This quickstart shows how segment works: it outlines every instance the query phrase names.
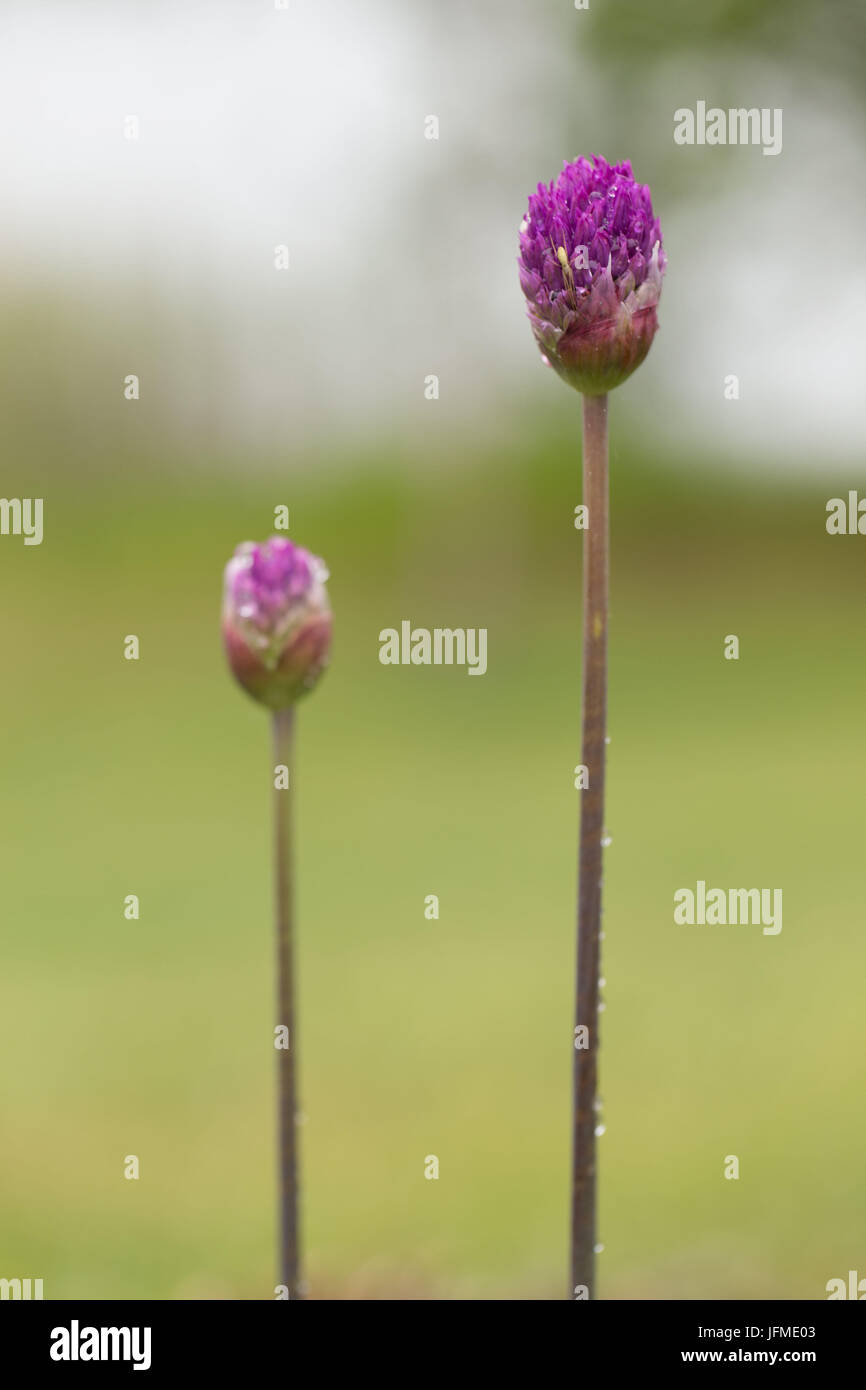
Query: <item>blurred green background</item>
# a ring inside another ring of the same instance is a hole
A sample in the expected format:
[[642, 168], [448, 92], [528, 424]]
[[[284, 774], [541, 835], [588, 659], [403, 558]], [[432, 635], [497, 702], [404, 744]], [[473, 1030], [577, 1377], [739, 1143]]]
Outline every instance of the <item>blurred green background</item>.
[[[293, 532], [328, 557], [337, 626], [332, 671], [300, 711], [297, 784], [305, 1232], [313, 1297], [559, 1297], [565, 1261], [578, 742], [579, 539], [572, 527], [578, 463], [570, 430], [410, 483], [396, 465], [326, 485], [305, 475], [282, 487], [133, 473], [87, 493], [54, 480], [41, 549], [4, 546], [5, 608], [2, 1021], [5, 1125], [0, 1165], [4, 1269], [45, 1277], [48, 1297], [269, 1297], [272, 1281], [274, 1063], [272, 1059], [268, 721], [224, 673], [217, 626], [221, 564], [240, 536], [266, 534], [273, 505], [291, 497]], [[863, 976], [860, 715], [864, 693], [858, 540], [825, 535], [823, 488], [749, 490], [692, 479], [618, 436], [614, 420], [610, 783], [605, 893], [601, 1287], [605, 1297], [821, 1297], [826, 1279], [857, 1265], [864, 1214], [861, 1001]], [[488, 626], [489, 672], [479, 680], [458, 669], [381, 667], [377, 632], [407, 616], [417, 625]], [[674, 927], [672, 892], [701, 878], [714, 885], [783, 887], [784, 929], [776, 938], [749, 927]], [[141, 661], [122, 660], [126, 633], [140, 635]], [[140, 894], [141, 921], [124, 921], [123, 898]], [[723, 660], [723, 637], [740, 635], [740, 661]], [[123, 1179], [127, 1153], [140, 1155], [141, 1181]], [[723, 1180], [724, 1156], [739, 1155], [741, 1180]], [[440, 921], [424, 920], [426, 894], [440, 895]], [[440, 1180], [424, 1180], [424, 1157], [439, 1156]]]
[[[825, 502], [858, 484], [857, 450], [825, 414], [826, 451], [769, 449], [725, 402], [711, 322], [722, 258], [748, 253], [749, 210], [695, 247], [687, 222], [723, 166], [674, 160], [669, 113], [699, 97], [774, 106], [773, 88], [729, 86], [739, 55], [830, 78], [838, 51], [829, 23], [810, 49], [777, 7], [714, 6], [711, 18], [680, 8], [663, 98], [646, 68], [646, 7], [626, 5], [587, 19], [591, 63], [609, 63], [605, 105], [584, 113], [579, 90], [562, 94], [507, 166], [508, 223], [461, 184], [492, 251], [499, 321], [511, 320], [527, 388], [499, 372], [497, 331], [479, 313], [448, 328], [457, 351], [486, 337], [486, 354], [456, 388], [485, 406], [468, 421], [420, 392], [431, 354], [411, 358], [409, 414], [348, 427], [342, 388], [398, 389], [401, 353], [339, 365], [297, 429], [291, 409], [264, 429], [232, 363], [259, 350], [219, 317], [206, 275], [195, 316], [154, 263], [117, 271], [80, 253], [43, 278], [8, 262], [0, 343], [0, 407], [5, 495], [45, 497], [45, 543], [0, 537], [4, 645], [2, 847], [0, 1277], [43, 1277], [46, 1298], [272, 1298], [276, 1271], [269, 734], [266, 719], [225, 672], [218, 627], [222, 568], [238, 541], [270, 534], [274, 506], [290, 505], [292, 538], [326, 558], [337, 625], [331, 671], [300, 712], [296, 783], [304, 1249], [313, 1299], [546, 1299], [566, 1296], [570, 1084], [579, 743], [579, 399], [538, 369], [511, 259], [525, 192], [609, 119], [618, 158], [640, 143], [671, 258], [658, 340], [637, 381], [612, 399], [612, 607], [601, 1093], [606, 1132], [600, 1140], [600, 1296], [608, 1298], [824, 1298], [826, 1281], [864, 1267], [862, 712], [866, 683], [862, 637], [863, 539], [825, 534]], [[406, 618], [415, 625], [488, 628], [488, 672], [380, 666], [378, 633]], [[711, 886], [783, 888], [784, 928], [674, 926], [673, 892], [702, 878]], [[330, 369], [297, 302], [272, 294], [284, 344], [271, 363], [289, 394], [305, 360]], [[425, 271], [414, 291], [432, 305], [452, 261], [447, 228], [415, 248]], [[507, 42], [515, 53], [542, 8], [509, 4]], [[717, 61], [716, 87], [687, 86], [689, 54]], [[704, 379], [707, 400], [679, 389], [687, 350]], [[544, 7], [551, 50], [575, 18]], [[743, 168], [724, 150], [724, 177], [735, 198]], [[138, 369], [143, 399], [123, 400], [123, 375]], [[740, 661], [722, 659], [726, 634], [740, 636]], [[172, 350], [187, 368], [179, 386], [164, 361]], [[123, 919], [128, 893], [140, 895], [140, 921]], [[822, 417], [824, 380], [816, 362], [814, 415]], [[141, 641], [139, 662], [122, 659], [128, 633]], [[756, 300], [742, 342], [766, 323]], [[123, 1178], [127, 1154], [140, 1157], [140, 1181]], [[424, 898], [440, 895], [440, 920], [425, 920]], [[387, 321], [381, 301], [370, 306], [372, 333]], [[729, 1154], [740, 1158], [739, 1181], [723, 1178]], [[424, 1180], [428, 1154], [439, 1157], [439, 1181]], [[406, 340], [410, 356], [426, 328], [416, 320]]]

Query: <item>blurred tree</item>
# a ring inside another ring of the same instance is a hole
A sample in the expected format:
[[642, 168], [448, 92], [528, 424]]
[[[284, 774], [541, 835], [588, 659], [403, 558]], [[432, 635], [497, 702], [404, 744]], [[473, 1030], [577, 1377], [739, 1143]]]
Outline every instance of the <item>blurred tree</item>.
[[866, 9], [861, 0], [827, 0], [819, 5], [812, 0], [705, 0], [697, 6], [693, 0], [666, 0], [663, 5], [648, 4], [645, 0], [618, 0], [611, 4], [590, 1], [590, 19], [585, 40], [602, 59], [633, 66], [692, 53], [711, 61], [720, 73], [735, 71], [745, 52], [752, 58], [846, 82], [861, 104], [866, 100]]

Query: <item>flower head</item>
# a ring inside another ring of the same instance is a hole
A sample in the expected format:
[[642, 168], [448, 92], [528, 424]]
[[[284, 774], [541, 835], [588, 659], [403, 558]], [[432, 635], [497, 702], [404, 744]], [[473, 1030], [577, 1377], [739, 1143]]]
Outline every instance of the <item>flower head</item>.
[[231, 671], [250, 695], [274, 710], [290, 706], [315, 685], [326, 665], [330, 647], [332, 620], [325, 584], [329, 573], [321, 560], [287, 539], [275, 536], [260, 545], [248, 541], [239, 546], [226, 567], [222, 624], [225, 647]]
[[657, 327], [656, 309], [666, 262], [659, 221], [654, 217], [649, 187], [635, 182], [629, 161], [611, 167], [600, 155], [567, 162], [557, 179], [530, 196], [528, 211], [521, 225], [518, 262], [521, 286], [528, 302], [528, 316], [542, 355], [568, 383], [588, 395], [601, 395], [623, 382], [647, 355]]

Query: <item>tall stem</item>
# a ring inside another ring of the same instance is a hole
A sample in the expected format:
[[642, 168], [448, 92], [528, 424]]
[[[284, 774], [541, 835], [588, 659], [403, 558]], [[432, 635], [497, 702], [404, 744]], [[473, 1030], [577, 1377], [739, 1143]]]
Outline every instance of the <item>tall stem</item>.
[[574, 1056], [571, 1263], [570, 1297], [595, 1297], [597, 1066], [599, 1039], [599, 976], [606, 716], [609, 544], [607, 395], [583, 398], [583, 504], [588, 507], [588, 528], [584, 533], [583, 578], [582, 762], [588, 770], [588, 785], [581, 793], [576, 993], [576, 1026]]
[[298, 1102], [296, 1082], [297, 1032], [294, 1005], [292, 868], [292, 810], [291, 795], [294, 711], [287, 709], [275, 712], [273, 718], [273, 745], [274, 763], [289, 768], [289, 787], [274, 790], [276, 963], [277, 967], [277, 1023], [288, 1029], [288, 1047], [277, 1049], [280, 1216], [279, 1239], [280, 1282], [287, 1287], [290, 1300], [303, 1298], [300, 1275], [298, 1201], [299, 1172], [296, 1117]]

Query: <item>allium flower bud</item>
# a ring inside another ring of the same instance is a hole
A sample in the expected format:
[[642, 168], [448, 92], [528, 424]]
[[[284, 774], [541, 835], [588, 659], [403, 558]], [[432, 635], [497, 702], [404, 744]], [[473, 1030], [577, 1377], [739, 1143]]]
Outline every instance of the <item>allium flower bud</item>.
[[654, 217], [649, 187], [635, 182], [629, 161], [613, 166], [597, 155], [591, 161], [583, 157], [565, 165], [557, 179], [530, 196], [528, 212], [520, 228], [519, 274], [533, 332], [544, 359], [570, 384], [586, 395], [602, 395], [623, 382], [646, 357], [657, 328], [657, 306], [666, 262], [659, 221]]
[[324, 585], [329, 573], [321, 560], [285, 538], [273, 537], [261, 545], [249, 542], [240, 545], [226, 567], [222, 624], [225, 646], [231, 671], [247, 692], [272, 710], [287, 708], [314, 687], [327, 664], [332, 630], [331, 611]]

